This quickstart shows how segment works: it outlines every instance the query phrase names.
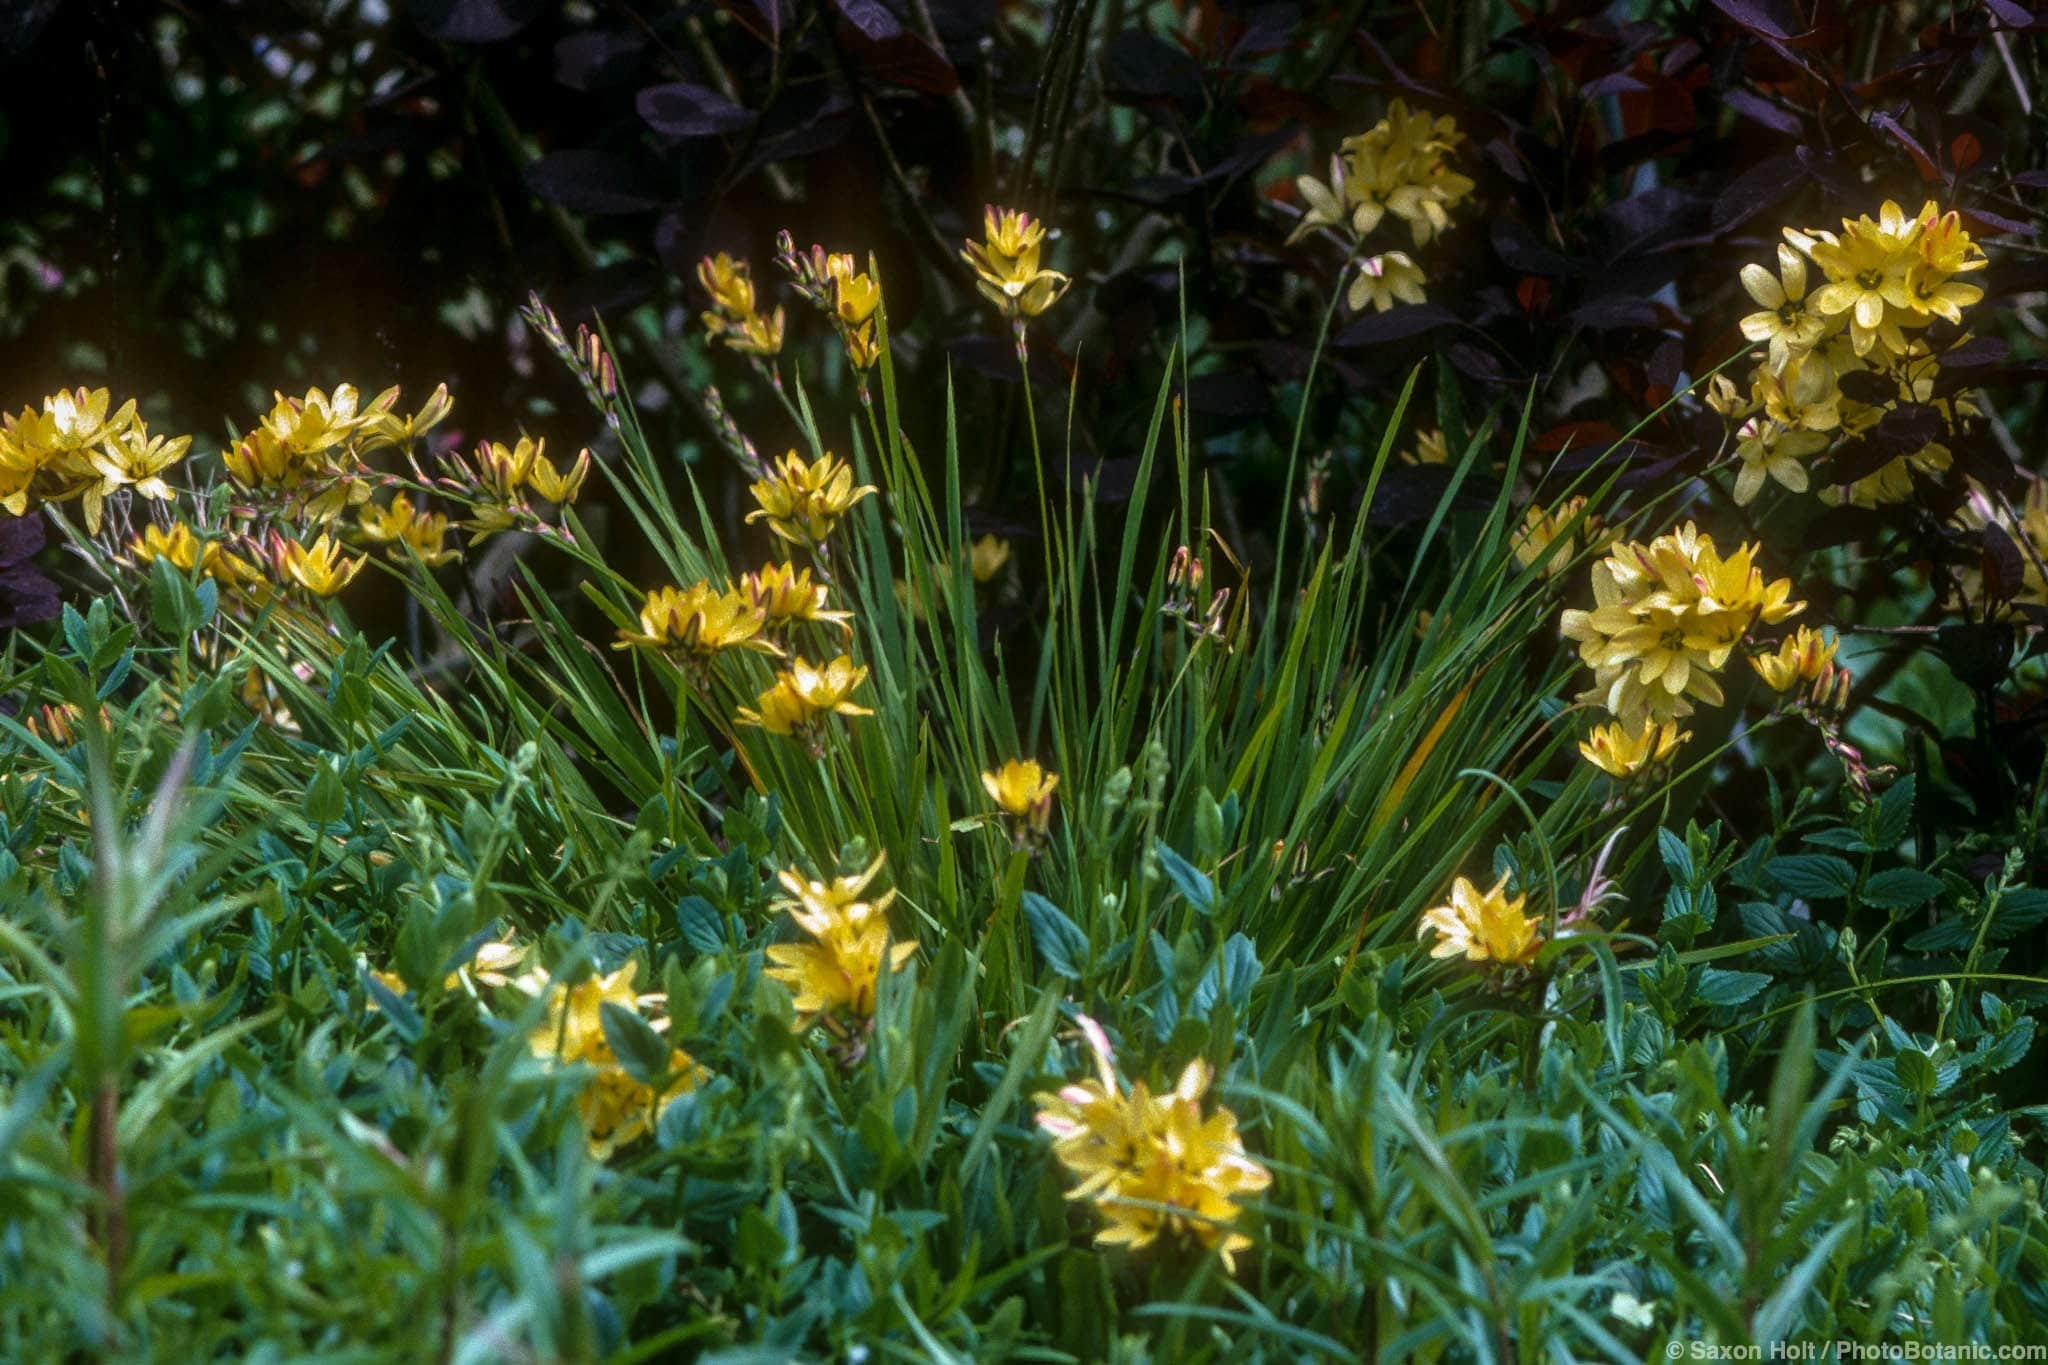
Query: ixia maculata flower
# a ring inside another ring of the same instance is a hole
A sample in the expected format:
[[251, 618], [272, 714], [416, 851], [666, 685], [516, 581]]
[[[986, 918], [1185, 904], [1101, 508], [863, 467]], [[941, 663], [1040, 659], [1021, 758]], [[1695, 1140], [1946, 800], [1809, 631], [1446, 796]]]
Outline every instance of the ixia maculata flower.
[[[591, 1157], [602, 1161], [651, 1130], [665, 1108], [701, 1082], [705, 1073], [684, 1050], [671, 1046], [661, 1089], [635, 1077], [620, 1061], [604, 1033], [602, 1011], [606, 1004], [638, 1014], [665, 1001], [664, 995], [638, 993], [633, 986], [638, 964], [631, 961], [609, 975], [592, 974], [568, 986], [539, 977], [522, 984], [548, 996], [545, 1020], [528, 1035], [531, 1054], [559, 1065], [580, 1064], [590, 1069], [577, 1101]], [[657, 1032], [666, 1030], [666, 1018], [648, 1021]]]
[[684, 588], [662, 587], [649, 591], [639, 613], [639, 630], [620, 629], [614, 649], [637, 647], [662, 651], [701, 664], [726, 651], [739, 649], [778, 656], [782, 651], [764, 633], [769, 623], [764, 611], [743, 591], [714, 588], [707, 579]]
[[1504, 968], [1524, 967], [1532, 962], [1542, 945], [1539, 919], [1523, 913], [1526, 896], [1507, 897], [1508, 875], [1504, 873], [1492, 888], [1483, 893], [1465, 877], [1456, 877], [1449, 901], [1425, 912], [1418, 930], [1418, 937], [1434, 934], [1436, 941], [1429, 952], [1432, 958], [1461, 957], [1467, 961], [1491, 963]]
[[45, 397], [39, 411], [25, 408], [17, 415], [0, 414], [0, 509], [18, 516], [26, 512], [31, 496], [51, 503], [81, 499], [87, 532], [97, 534], [103, 521], [105, 498], [124, 490], [151, 500], [168, 501], [174, 494], [162, 476], [188, 453], [191, 437], [151, 436], [131, 400], [111, 410], [110, 391], [79, 388]]
[[791, 897], [777, 903], [808, 936], [808, 942], [769, 945], [765, 952], [772, 965], [763, 973], [791, 988], [797, 1012], [820, 1021], [843, 1039], [856, 1040], [864, 1033], [874, 1011], [877, 986], [882, 973], [900, 969], [916, 952], [915, 942], [891, 943], [886, 911], [896, 896], [893, 889], [869, 899], [867, 889], [884, 865], [879, 857], [859, 874], [822, 881], [808, 879], [795, 869], [783, 870], [778, 879]]
[[852, 695], [869, 671], [842, 654], [823, 665], [814, 664], [798, 656], [788, 669], [777, 670], [775, 683], [759, 695], [755, 708], [741, 708], [736, 717], [739, 724], [764, 729], [769, 733], [799, 738], [814, 755], [823, 753], [825, 724], [832, 715], [851, 717], [873, 715], [872, 710], [853, 702]]
[[1691, 734], [1680, 730], [1676, 721], [1648, 722], [1633, 730], [1617, 721], [1595, 728], [1579, 746], [1579, 752], [1587, 761], [1613, 777], [1627, 779], [1669, 758]]
[[766, 475], [749, 487], [759, 509], [747, 515], [746, 521], [766, 520], [772, 532], [784, 540], [801, 544], [821, 544], [853, 506], [876, 491], [872, 485], [855, 485], [852, 467], [827, 451], [814, 461], [805, 462], [793, 448], [767, 470]]
[[1036, 848], [1043, 844], [1048, 834], [1059, 776], [1042, 768], [1036, 760], [1010, 759], [998, 768], [981, 774], [982, 786], [1011, 823], [1013, 841], [1018, 848]]
[[1040, 260], [1046, 233], [1045, 225], [1022, 211], [986, 206], [983, 241], [966, 243], [960, 254], [975, 274], [979, 292], [1001, 311], [1004, 317], [1017, 321], [1038, 317], [1058, 301], [1072, 282], [1065, 274], [1041, 267]]
[[1198, 1058], [1186, 1064], [1172, 1090], [1155, 1095], [1142, 1080], [1126, 1089], [1117, 1076], [1108, 1037], [1095, 1021], [1083, 1015], [1079, 1021], [1094, 1059], [1096, 1075], [1036, 1096], [1038, 1126], [1052, 1138], [1054, 1158], [1081, 1180], [1067, 1197], [1091, 1202], [1105, 1222], [1095, 1239], [1099, 1244], [1143, 1248], [1166, 1236], [1194, 1239], [1218, 1252], [1226, 1271], [1235, 1271], [1235, 1253], [1248, 1249], [1253, 1241], [1232, 1226], [1242, 1211], [1239, 1203], [1271, 1186], [1271, 1172], [1248, 1154], [1238, 1133], [1236, 1116], [1226, 1107], [1206, 1108], [1204, 1100], [1215, 1078], [1207, 1062]]

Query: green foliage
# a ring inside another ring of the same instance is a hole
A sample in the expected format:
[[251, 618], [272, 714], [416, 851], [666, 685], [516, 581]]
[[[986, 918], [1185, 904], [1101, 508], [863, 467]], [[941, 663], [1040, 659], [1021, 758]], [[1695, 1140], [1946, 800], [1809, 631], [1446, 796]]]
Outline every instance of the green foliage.
[[[0, 690], [75, 707], [69, 735], [1, 718], [0, 916], [0, 1336], [28, 1358], [582, 1360], [841, 1358], [1638, 1360], [1677, 1342], [2029, 1343], [2048, 1314], [2048, 1247], [2024, 1076], [2044, 984], [2008, 957], [2048, 911], [2015, 859], [1984, 877], [1916, 830], [1911, 775], [1862, 801], [1805, 790], [1748, 846], [1677, 803], [1684, 783], [1619, 787], [1570, 758], [1557, 704], [1570, 663], [1530, 644], [1553, 633], [1559, 590], [1513, 556], [1507, 498], [1465, 508], [1452, 479], [1421, 547], [1378, 541], [1364, 519], [1321, 527], [1262, 583], [1226, 583], [1180, 415], [1161, 388], [1123, 527], [1049, 475], [1063, 451], [1036, 451], [1049, 592], [1038, 630], [987, 636], [964, 558], [958, 431], [933, 490], [901, 436], [887, 361], [876, 406], [829, 440], [795, 394], [812, 449], [842, 448], [886, 495], [858, 505], [826, 560], [857, 627], [875, 714], [832, 729], [821, 751], [731, 726], [718, 697], [635, 655], [615, 667], [572, 626], [554, 565], [615, 623], [638, 598], [575, 524], [521, 579], [523, 638], [485, 626], [408, 568], [419, 605], [466, 648], [456, 686], [331, 619], [237, 618], [159, 562], [142, 622], [97, 601], [0, 680]], [[1030, 1124], [1033, 1097], [1090, 1072], [1080, 1016], [1104, 1028], [1126, 1075], [1162, 1091], [1200, 1057], [1274, 1183], [1237, 1221], [1253, 1241], [1233, 1274], [1191, 1237], [1113, 1250]], [[766, 954], [795, 935], [774, 910], [777, 871], [847, 875], [883, 854], [911, 964], [881, 978], [871, 1029], [831, 1040], [799, 1019]], [[604, 1163], [585, 1149], [582, 1072], [532, 1055], [544, 1003], [470, 966], [480, 943], [512, 938], [560, 982], [637, 963], [667, 1022], [607, 1003], [601, 1031], [630, 1077], [661, 1085], [680, 1045], [704, 1076]], [[1414, 928], [1451, 879], [1506, 870], [1548, 928], [1542, 956], [1519, 975], [1428, 958]], [[718, 572], [725, 556], [703, 503], [679, 497], [621, 401], [617, 494], [678, 580]], [[985, 811], [978, 774], [1023, 753], [1060, 772], [1060, 813], [1039, 849]], [[1199, 602], [1169, 609], [1179, 546], [1207, 565]], [[242, 705], [245, 685], [270, 690], [267, 721]]]

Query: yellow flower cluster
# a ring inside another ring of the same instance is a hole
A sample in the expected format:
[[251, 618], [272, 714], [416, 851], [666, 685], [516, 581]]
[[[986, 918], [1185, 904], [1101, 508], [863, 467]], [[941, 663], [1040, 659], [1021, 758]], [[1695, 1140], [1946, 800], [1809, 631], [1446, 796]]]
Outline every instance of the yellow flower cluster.
[[219, 538], [202, 539], [189, 524], [179, 520], [166, 527], [151, 523], [131, 542], [130, 551], [136, 563], [144, 565], [165, 559], [186, 574], [198, 573], [215, 581], [223, 591], [258, 590], [265, 578], [253, 562], [235, 553]]
[[984, 239], [978, 243], [969, 241], [959, 253], [975, 274], [979, 291], [1008, 318], [1021, 324], [1023, 319], [1038, 317], [1058, 301], [1070, 285], [1069, 276], [1040, 266], [1041, 251], [1046, 232], [1044, 224], [1021, 211], [989, 205], [985, 206]]
[[1036, 1123], [1052, 1137], [1055, 1158], [1081, 1180], [1067, 1198], [1091, 1200], [1106, 1223], [1094, 1239], [1101, 1244], [1145, 1248], [1164, 1234], [1190, 1235], [1219, 1253], [1226, 1269], [1233, 1272], [1235, 1254], [1252, 1246], [1252, 1239], [1233, 1229], [1241, 1201], [1270, 1187], [1271, 1173], [1244, 1150], [1234, 1113], [1222, 1106], [1205, 1115], [1203, 1101], [1214, 1077], [1206, 1060], [1189, 1061], [1171, 1092], [1155, 1096], [1142, 1080], [1126, 1091], [1117, 1077], [1108, 1038], [1096, 1022], [1083, 1016], [1080, 1022], [1096, 1061], [1096, 1077], [1037, 1095]]
[[1433, 958], [1461, 957], [1470, 962], [1490, 962], [1502, 967], [1527, 966], [1541, 949], [1540, 920], [1523, 912], [1526, 896], [1507, 897], [1508, 874], [1503, 873], [1494, 886], [1483, 894], [1466, 877], [1456, 877], [1449, 902], [1427, 910], [1418, 929], [1418, 937], [1434, 933], [1437, 939], [1429, 954]]
[[807, 464], [793, 448], [749, 488], [759, 507], [747, 516], [748, 523], [765, 519], [771, 531], [789, 542], [814, 545], [822, 543], [852, 507], [876, 491], [872, 485], [854, 485], [852, 467], [828, 452]]
[[896, 895], [893, 889], [871, 900], [862, 897], [884, 864], [879, 856], [865, 871], [824, 882], [806, 879], [795, 868], [780, 873], [779, 880], [792, 897], [774, 908], [787, 911], [812, 941], [805, 943], [771, 945], [765, 950], [772, 966], [764, 973], [792, 989], [796, 1010], [815, 1017], [846, 1038], [862, 1034], [874, 1011], [878, 978], [884, 969], [897, 970], [916, 952], [916, 943], [890, 944], [887, 910]]
[[[1808, 461], [1837, 439], [1864, 436], [1899, 404], [1931, 404], [1949, 423], [1975, 412], [1965, 399], [1932, 397], [1940, 365], [1921, 332], [1938, 319], [1960, 326], [1964, 310], [1982, 298], [1982, 289], [1963, 278], [1989, 263], [1956, 214], [1928, 200], [1915, 215], [1886, 200], [1877, 218], [1843, 219], [1842, 232], [1786, 228], [1777, 251], [1777, 272], [1753, 263], [1741, 270], [1743, 286], [1758, 308], [1740, 321], [1744, 336], [1767, 347], [1743, 389], [1717, 375], [1707, 401], [1737, 427], [1735, 500], [1748, 504], [1770, 479], [1797, 493], [1809, 488]], [[1914, 471], [1931, 475], [1949, 467], [1952, 456], [1937, 438], [1848, 483], [1822, 490], [1824, 500], [1867, 506], [1903, 501], [1912, 495]], [[1840, 382], [1852, 373], [1872, 376], [1847, 392]], [[1820, 271], [1824, 282], [1809, 293], [1809, 263]]]
[[[703, 1080], [704, 1072], [685, 1051], [671, 1046], [663, 1081], [658, 1089], [634, 1077], [619, 1060], [603, 1029], [602, 1009], [608, 1003], [636, 1014], [666, 1002], [663, 994], [640, 994], [633, 989], [638, 963], [630, 962], [609, 975], [592, 974], [566, 987], [542, 978], [531, 984], [548, 995], [545, 1020], [528, 1035], [528, 1046], [534, 1056], [560, 1064], [581, 1064], [592, 1069], [577, 1103], [592, 1158], [603, 1160], [651, 1130], [662, 1109]], [[667, 1029], [666, 1018], [648, 1021], [657, 1032]]]
[[559, 508], [574, 502], [588, 473], [592, 457], [586, 448], [566, 471], [559, 469], [545, 453], [545, 440], [522, 437], [512, 446], [490, 441], [480, 442], [467, 463], [451, 458], [446, 465], [453, 473], [440, 482], [470, 504], [470, 517], [461, 524], [470, 534], [471, 547], [503, 531], [539, 529], [546, 524], [530, 500], [534, 494]]
[[780, 656], [781, 650], [766, 634], [767, 614], [744, 592], [736, 588], [715, 589], [708, 580], [700, 580], [685, 589], [666, 586], [649, 591], [639, 613], [639, 631], [620, 629], [614, 649], [637, 647], [671, 653], [699, 668], [723, 651], [741, 649]]
[[784, 342], [785, 312], [779, 305], [770, 314], [759, 313], [749, 264], [723, 253], [701, 259], [697, 268], [698, 280], [710, 298], [713, 307], [699, 315], [709, 335], [735, 351], [768, 359], [778, 355]]
[[866, 716], [874, 713], [851, 699], [854, 691], [866, 677], [868, 670], [843, 654], [820, 666], [797, 655], [787, 669], [777, 670], [774, 684], [759, 694], [755, 708], [741, 708], [735, 717], [740, 724], [765, 729], [768, 733], [796, 737], [816, 756], [824, 753], [824, 723], [830, 715]]
[[131, 399], [110, 413], [110, 391], [80, 388], [45, 397], [39, 412], [26, 407], [17, 415], [0, 414], [0, 509], [23, 516], [32, 496], [48, 503], [82, 499], [86, 529], [96, 535], [101, 525], [105, 498], [125, 488], [150, 499], [169, 500], [173, 495], [162, 475], [187, 454], [192, 438], [150, 436]]
[[300, 398], [274, 392], [274, 405], [250, 432], [230, 440], [221, 457], [232, 479], [245, 491], [277, 497], [291, 516], [323, 522], [370, 498], [365, 457], [376, 450], [406, 444], [441, 421], [453, 406], [445, 386], [439, 387], [419, 413], [404, 417], [395, 410], [400, 390], [390, 387], [365, 405], [355, 387], [344, 382], [330, 392], [314, 387]]
[[1307, 207], [1289, 242], [1323, 228], [1333, 229], [1347, 238], [1360, 267], [1346, 298], [1352, 311], [1387, 311], [1397, 302], [1424, 303], [1426, 275], [1408, 252], [1395, 250], [1363, 257], [1361, 245], [1390, 216], [1407, 223], [1413, 247], [1425, 247], [1451, 225], [1451, 210], [1473, 193], [1475, 182], [1453, 168], [1449, 158], [1464, 139], [1454, 119], [1411, 110], [1397, 98], [1384, 118], [1366, 132], [1344, 139], [1327, 183], [1306, 175], [1295, 184]]
[[1011, 823], [1013, 843], [1018, 849], [1036, 849], [1043, 846], [1048, 834], [1059, 775], [1043, 769], [1037, 761], [1010, 759], [999, 768], [980, 775], [984, 788]]
[[1846, 704], [1850, 682], [1849, 671], [1833, 666], [1839, 641], [1834, 637], [1803, 625], [1781, 641], [1775, 649], [1752, 653], [1749, 661], [1762, 680], [1775, 692], [1788, 693], [1798, 689], [1799, 695], [1812, 705], [1838, 709]]
[[1582, 549], [1601, 544], [1603, 537], [1599, 518], [1585, 513], [1586, 497], [1575, 495], [1549, 508], [1533, 503], [1525, 510], [1523, 522], [1514, 535], [1512, 546], [1517, 562], [1525, 568], [1540, 562], [1542, 575], [1547, 579], [1565, 570]]
[[[721, 589], [704, 579], [686, 588], [662, 587], [649, 592], [639, 612], [639, 629], [620, 629], [614, 649], [637, 648], [659, 651], [679, 662], [700, 686], [708, 682], [711, 663], [721, 654], [740, 650], [784, 658], [783, 640], [797, 623], [833, 625], [850, 632], [851, 613], [829, 609], [826, 586], [811, 581], [810, 570], [784, 563], [768, 565]], [[736, 718], [740, 723], [803, 739], [814, 752], [822, 752], [824, 719], [831, 714], [854, 716], [872, 714], [850, 699], [868, 671], [843, 654], [820, 666], [798, 656], [758, 698], [755, 708], [740, 708]]]
[[1690, 714], [1695, 701], [1716, 705], [1724, 699], [1715, 675], [1758, 623], [1777, 624], [1803, 609], [1804, 603], [1790, 601], [1790, 579], [1767, 582], [1754, 561], [1757, 547], [1746, 543], [1725, 558], [1708, 536], [1689, 523], [1648, 543], [1623, 542], [1592, 566], [1593, 610], [1567, 609], [1561, 620], [1561, 634], [1577, 643], [1582, 661], [1595, 670], [1595, 686], [1580, 699], [1605, 708], [1623, 728], [1583, 751], [1590, 760], [1616, 776], [1629, 776], [1643, 765], [1626, 757], [1668, 749], [1661, 731], [1653, 744], [1649, 731]]
[[789, 232], [779, 233], [777, 262], [790, 274], [800, 294], [831, 318], [845, 348], [848, 360], [859, 379], [862, 402], [867, 401], [866, 375], [879, 361], [885, 348], [877, 314], [881, 311], [882, 293], [871, 257], [869, 271], [860, 272], [852, 253], [829, 253], [815, 243], [808, 253], [799, 253]]

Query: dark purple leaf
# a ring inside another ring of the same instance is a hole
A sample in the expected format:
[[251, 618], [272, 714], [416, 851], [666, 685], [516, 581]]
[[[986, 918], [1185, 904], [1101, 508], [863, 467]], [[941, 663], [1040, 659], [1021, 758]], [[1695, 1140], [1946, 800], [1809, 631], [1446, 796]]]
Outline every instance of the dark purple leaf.
[[1737, 89], [1728, 91], [1723, 98], [1726, 105], [1745, 117], [1788, 136], [1799, 136], [1803, 127], [1802, 120], [1796, 115], [1747, 90]]
[[1782, 0], [1713, 0], [1714, 6], [1740, 26], [1764, 37], [1786, 40], [1796, 37], [1802, 30], [1799, 20]]
[[832, 6], [853, 29], [871, 42], [881, 43], [904, 35], [906, 31], [893, 13], [878, 0], [831, 0]]
[[2021, 496], [2023, 480], [2017, 468], [1981, 425], [1973, 425], [1949, 436], [1945, 443], [1951, 451], [1956, 467], [1963, 474], [1986, 486], [2004, 492], [2009, 498]]
[[1993, 234], [2034, 235], [2038, 229], [2033, 225], [2014, 220], [1973, 205], [1962, 211], [1963, 219], [1975, 229], [1989, 228]]
[[1637, 328], [1657, 328], [1666, 325], [1667, 313], [1654, 300], [1642, 297], [1614, 296], [1589, 300], [1570, 314], [1570, 321], [1576, 326], [1597, 331]]
[[1235, 66], [1287, 49], [1295, 43], [1301, 30], [1302, 17], [1300, 6], [1284, 2], [1259, 5], [1245, 14], [1245, 28], [1231, 48], [1226, 61]]
[[2011, 177], [2011, 184], [2032, 188], [2048, 188], [2048, 170], [2031, 170], [2020, 172]]
[[2006, 27], [2016, 29], [2028, 29], [2034, 26], [2036, 22], [2032, 13], [2024, 6], [2017, 3], [2013, 0], [1986, 0], [1986, 8]]
[[1581, 97], [1591, 99], [1628, 93], [1646, 92], [1650, 87], [1642, 79], [1626, 71], [1616, 71], [1589, 82], [1580, 89]]
[[1956, 678], [1974, 690], [1990, 692], [2003, 683], [2010, 669], [2012, 646], [2012, 631], [2005, 627], [1984, 622], [1942, 626], [1935, 637], [1937, 650]]
[[1916, 138], [1892, 115], [1882, 111], [1871, 113], [1869, 122], [1872, 127], [1889, 135], [1905, 149], [1914, 162], [1923, 179], [1932, 180], [1939, 178], [1940, 168]]
[[752, 112], [733, 103], [716, 91], [694, 84], [679, 82], [641, 89], [636, 98], [636, 107], [642, 119], [656, 131], [670, 138], [684, 139], [740, 132], [750, 126], [756, 117]]
[[1940, 353], [1939, 362], [1944, 370], [1954, 369], [1961, 370], [1989, 368], [2003, 363], [2011, 356], [2011, 346], [2002, 338], [1991, 336], [1972, 336], [1967, 340]]
[[1106, 46], [1102, 60], [1104, 83], [1111, 96], [1130, 101], [1167, 100], [1184, 107], [1196, 107], [1202, 102], [1203, 88], [1201, 71], [1192, 58], [1179, 47], [1143, 30], [1128, 30], [1114, 35]]
[[1841, 374], [1836, 382], [1843, 395], [1856, 402], [1875, 406], [1889, 403], [1898, 397], [1897, 382], [1873, 371], [1859, 370]]
[[1980, 552], [1986, 590], [1992, 598], [2000, 600], [2013, 596], [2025, 586], [2025, 560], [2019, 547], [2007, 532], [1995, 522], [1989, 522], [1982, 529], [1980, 536]]
[[52, 620], [62, 613], [58, 585], [30, 562], [44, 545], [46, 530], [41, 514], [18, 517], [0, 511], [0, 630]]
[[1392, 308], [1386, 312], [1363, 315], [1345, 327], [1336, 339], [1336, 344], [1345, 347], [1371, 346], [1415, 336], [1459, 321], [1457, 316], [1441, 306], [1425, 302]]
[[447, 43], [478, 45], [496, 42], [512, 37], [534, 20], [544, 7], [543, 0], [411, 0], [410, 10], [414, 21], [431, 37]]
[[1510, 379], [1508, 372], [1493, 354], [1470, 343], [1458, 341], [1445, 346], [1443, 354], [1456, 368], [1469, 377], [1488, 383], [1507, 383]]
[[569, 88], [586, 92], [610, 88], [625, 83], [637, 73], [648, 41], [640, 31], [628, 28], [609, 28], [577, 32], [562, 38], [555, 47], [555, 73], [557, 81]]
[[1610, 257], [1639, 253], [1658, 240], [1687, 230], [1698, 217], [1702, 202], [1689, 190], [1679, 186], [1666, 185], [1644, 191], [1616, 201], [1601, 211], [1598, 222], [1608, 246], [1606, 255]]
[[[1389, 527], [1421, 522], [1433, 515], [1449, 491], [1456, 471], [1451, 465], [1418, 465], [1390, 464], [1381, 474], [1368, 515], [1369, 522], [1374, 526]], [[1486, 505], [1489, 491], [1482, 480], [1468, 477], [1458, 485], [1450, 503], [1453, 508], [1471, 509]]]
[[863, 75], [880, 84], [936, 95], [948, 95], [959, 88], [958, 75], [948, 58], [920, 36], [912, 32], [879, 0], [830, 0], [843, 21], [839, 31], [844, 46]]
[[575, 149], [551, 153], [528, 166], [524, 175], [528, 186], [537, 196], [583, 214], [600, 215], [640, 213], [660, 207], [663, 201], [655, 192], [650, 178], [624, 157], [593, 149]]
[[1563, 277], [1578, 274], [1578, 263], [1544, 244], [1518, 219], [1502, 217], [1495, 220], [1491, 233], [1492, 246], [1501, 261], [1512, 269], [1535, 275]]

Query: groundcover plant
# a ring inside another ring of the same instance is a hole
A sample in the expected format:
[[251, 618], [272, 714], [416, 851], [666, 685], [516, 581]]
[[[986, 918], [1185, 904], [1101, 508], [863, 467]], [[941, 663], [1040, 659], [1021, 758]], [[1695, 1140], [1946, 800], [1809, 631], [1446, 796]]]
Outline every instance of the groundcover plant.
[[[756, 0], [730, 7], [461, 4], [83, 17], [43, 6], [0, 35], [23, 63], [84, 25], [139, 94], [82, 164], [36, 150], [8, 220], [0, 543], [0, 1358], [380, 1361], [2025, 1359], [2048, 1350], [2038, 1019], [2046, 1001], [2048, 484], [2041, 475], [2041, 17], [2015, 0], [1973, 8], [1627, 7], [977, 6]], [[339, 301], [345, 260], [474, 169], [494, 235], [574, 244], [574, 269], [460, 273], [467, 225], [419, 214], [418, 332], [389, 331], [365, 362], [312, 305], [280, 318], [255, 297], [266, 225], [346, 183], [291, 270]], [[132, 287], [118, 245], [158, 189], [159, 297], [211, 299], [178, 316], [95, 308]], [[226, 174], [225, 239], [168, 206]], [[300, 141], [293, 190], [242, 157]], [[408, 335], [449, 360], [447, 380], [401, 358]], [[877, 169], [852, 203], [843, 159]]]

